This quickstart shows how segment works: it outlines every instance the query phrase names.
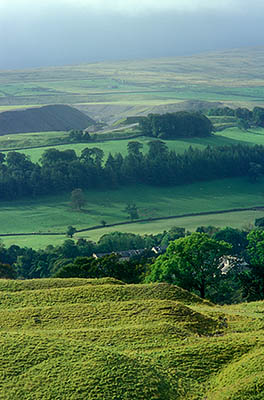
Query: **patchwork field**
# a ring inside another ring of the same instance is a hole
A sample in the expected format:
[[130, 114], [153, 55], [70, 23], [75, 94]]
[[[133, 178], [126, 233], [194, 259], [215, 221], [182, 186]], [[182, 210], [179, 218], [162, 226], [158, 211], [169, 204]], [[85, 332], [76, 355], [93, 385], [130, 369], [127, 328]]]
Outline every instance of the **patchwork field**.
[[0, 340], [2, 350], [0, 368], [0, 397], [6, 400], [41, 399], [116, 399], [137, 400], [208, 399], [235, 400], [260, 399], [263, 392], [263, 318], [264, 304], [260, 302], [230, 306], [215, 306], [177, 287], [166, 284], [138, 285], [125, 285], [113, 279], [106, 278], [101, 280], [71, 279], [47, 279], [28, 281], [0, 281]]
[[0, 71], [0, 105], [3, 109], [31, 105], [37, 105], [65, 103], [86, 108], [93, 105], [92, 118], [97, 115], [99, 110], [102, 118], [109, 121], [113, 119], [113, 114], [117, 120], [123, 115], [133, 115], [150, 111], [155, 107], [187, 100], [232, 102], [237, 105], [241, 104], [251, 106], [264, 104], [264, 84], [262, 72], [264, 64], [264, 55], [263, 48], [237, 49], [184, 57], [168, 58], [145, 60], [98, 63], [84, 64], [75, 66], [33, 69], [22, 71]]

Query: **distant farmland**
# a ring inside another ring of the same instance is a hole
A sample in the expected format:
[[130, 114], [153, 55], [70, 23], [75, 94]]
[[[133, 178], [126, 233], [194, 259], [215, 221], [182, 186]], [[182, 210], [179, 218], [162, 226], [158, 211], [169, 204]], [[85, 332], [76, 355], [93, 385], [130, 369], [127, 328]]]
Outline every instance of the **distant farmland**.
[[222, 51], [187, 57], [166, 58], [147, 60], [95, 63], [64, 67], [45, 68], [26, 71], [3, 71], [0, 75], [0, 107], [17, 107], [31, 105], [60, 104], [70, 104], [80, 107], [90, 115], [89, 108], [92, 113], [91, 117], [96, 119], [101, 118], [107, 120], [119, 119], [123, 116], [152, 112], [153, 107], [174, 104], [187, 100], [232, 103], [237, 106], [242, 104], [251, 107], [264, 104], [264, 82], [262, 73], [264, 66], [264, 52], [263, 48]]
[[[168, 59], [114, 62], [89, 64], [78, 66], [35, 69], [28, 71], [0, 72], [0, 111], [6, 111], [50, 104], [67, 104], [72, 105], [93, 118], [110, 124], [109, 129], [126, 116], [145, 115], [151, 112], [170, 112], [185, 109], [205, 109], [223, 104], [237, 107], [246, 106], [252, 108], [257, 105], [264, 105], [264, 80], [261, 72], [264, 67], [264, 48], [211, 53], [190, 57], [181, 57]], [[19, 232], [58, 231], [64, 233], [68, 225], [82, 228], [97, 225], [102, 219], [109, 223], [124, 221], [129, 217], [123, 212], [128, 202], [135, 202], [141, 214], [151, 216], [164, 216], [211, 210], [262, 205], [264, 189], [262, 180], [255, 184], [250, 184], [246, 178], [212, 182], [169, 188], [131, 187], [108, 191], [93, 190], [86, 193], [87, 207], [84, 214], [75, 212], [69, 208], [70, 193], [60, 196], [40, 198], [9, 203], [1, 203], [0, 211], [2, 233]], [[37, 132], [0, 136], [0, 150], [5, 151], [19, 148], [36, 163], [44, 150], [56, 145], [59, 150], [74, 149], [78, 155], [86, 147], [97, 147], [103, 150], [106, 158], [110, 152], [126, 154], [129, 139], [100, 141], [100, 133], [92, 143], [76, 143], [66, 144], [69, 136], [66, 127], [59, 131], [45, 132], [46, 128]], [[121, 229], [142, 233], [158, 232], [176, 224], [191, 229], [208, 224], [241, 226], [254, 222], [255, 217], [263, 216], [261, 211], [249, 211], [239, 215], [195, 217], [185, 219], [133, 224]], [[253, 144], [264, 144], [264, 129], [251, 129], [247, 132], [233, 127], [216, 133], [210, 138], [166, 141], [167, 146], [181, 154], [190, 146], [201, 149], [207, 146], [229, 145], [238, 143]], [[63, 235], [52, 239], [35, 237], [16, 239], [12, 238], [4, 239], [5, 243], [23, 243], [34, 247], [43, 246], [51, 242], [58, 243], [67, 238]], [[105, 229], [87, 233], [85, 237], [95, 239], [109, 230]], [[234, 121], [215, 117], [214, 123], [223, 127]], [[138, 137], [134, 139], [143, 144], [143, 152], [147, 151], [149, 138]], [[123, 129], [122, 135], [131, 135], [131, 131]]]

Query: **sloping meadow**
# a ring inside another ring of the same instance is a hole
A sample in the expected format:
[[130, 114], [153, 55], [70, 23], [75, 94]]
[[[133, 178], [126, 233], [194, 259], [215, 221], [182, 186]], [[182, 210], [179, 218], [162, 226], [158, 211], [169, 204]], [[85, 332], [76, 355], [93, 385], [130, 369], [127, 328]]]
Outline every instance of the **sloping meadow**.
[[0, 354], [0, 399], [10, 400], [31, 399], [118, 399], [122, 400], [153, 399], [260, 399], [263, 387], [263, 339], [261, 334], [264, 327], [264, 306], [261, 302], [236, 306], [218, 307], [177, 287], [166, 284], [138, 285], [126, 285], [118, 280], [107, 279], [51, 279], [20, 281], [0, 280], [0, 345], [2, 350]]

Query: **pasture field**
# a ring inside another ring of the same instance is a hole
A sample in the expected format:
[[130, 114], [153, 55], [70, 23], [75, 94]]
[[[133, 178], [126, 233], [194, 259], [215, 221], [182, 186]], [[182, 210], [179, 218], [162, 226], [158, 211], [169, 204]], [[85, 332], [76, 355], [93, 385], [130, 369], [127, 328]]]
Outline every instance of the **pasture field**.
[[0, 340], [2, 351], [0, 355], [0, 397], [6, 400], [33, 400], [48, 399], [97, 400], [102, 399], [147, 400], [236, 400], [261, 399], [263, 394], [263, 361], [264, 357], [263, 320], [264, 302], [257, 302], [226, 306], [216, 306], [178, 287], [166, 284], [128, 285], [114, 279], [42, 279], [26, 281], [13, 281], [0, 280]]
[[[83, 212], [74, 211], [70, 205], [70, 194], [59, 196], [45, 197], [35, 200], [16, 201], [7, 203], [3, 202], [0, 209], [1, 234], [9, 233], [48, 232], [59, 232], [62, 236], [24, 236], [0, 237], [7, 245], [24, 243], [31, 247], [38, 248], [48, 244], [57, 244], [66, 239], [65, 233], [69, 224], [78, 229], [82, 229], [100, 225], [103, 219], [108, 224], [130, 220], [124, 209], [129, 202], [137, 205], [140, 218], [145, 219], [159, 217], [166, 217], [191, 213], [260, 206], [264, 203], [264, 181], [253, 184], [244, 179], [228, 179], [211, 182], [200, 182], [195, 184], [172, 187], [151, 187], [143, 185], [122, 188], [117, 190], [92, 190], [85, 193], [87, 203]], [[111, 228], [103, 228], [96, 231], [82, 232], [76, 236], [96, 240], [106, 232], [119, 230], [124, 232], [147, 233], [157, 233], [176, 225], [193, 230], [200, 225], [209, 225], [242, 227], [250, 223], [254, 223], [255, 218], [263, 217], [263, 211], [248, 211], [239, 213], [194, 217], [137, 223]]]
[[[58, 146], [59, 149], [61, 145], [66, 146], [64, 149], [75, 147], [76, 143], [71, 143], [69, 136], [69, 132], [65, 131], [51, 131], [45, 132], [46, 131], [42, 132], [25, 133], [13, 134], [0, 135], [0, 151], [23, 150], [30, 150], [32, 147], [35, 151], [38, 147], [40, 152], [45, 150], [46, 148]], [[126, 138], [133, 137], [136, 135], [140, 135], [140, 131], [135, 129], [127, 128], [121, 128], [119, 129], [109, 130], [97, 133], [97, 139], [93, 141], [84, 143], [83, 144], [87, 146], [94, 146], [99, 142], [113, 139], [116, 140], [120, 137], [121, 138]]]
[[[66, 140], [68, 136], [68, 132], [53, 131], [55, 132], [43, 132], [25, 133], [4, 135], [0, 136], [0, 151], [10, 151], [14, 149], [31, 147], [45, 146], [57, 144], [62, 141]], [[40, 152], [42, 148], [40, 147]]]
[[[224, 214], [218, 214], [177, 218], [176, 218], [145, 222], [113, 227], [99, 229], [91, 231], [78, 233], [73, 237], [78, 238], [83, 238], [89, 240], [98, 241], [102, 235], [113, 232], [119, 231], [127, 233], [133, 233], [142, 235], [147, 234], [157, 234], [166, 230], [168, 230], [175, 226], [182, 227], [191, 232], [195, 231], [198, 226], [213, 226], [221, 228], [229, 226], [240, 229], [247, 229], [253, 226], [255, 219], [258, 218], [263, 217], [264, 213], [263, 211], [259, 211], [251, 210], [253, 211], [232, 212]], [[58, 242], [59, 244], [59, 237], [56, 237]], [[4, 242], [7, 241], [7, 244], [9, 239], [5, 239]]]
[[[95, 142], [81, 143], [62, 144], [58, 146], [50, 146], [47, 144], [57, 143], [67, 138], [67, 132], [40, 132], [32, 134], [21, 134], [5, 136], [0, 137], [0, 151], [9, 151], [13, 148], [27, 147], [32, 146], [44, 146], [33, 148], [18, 150], [29, 156], [33, 162], [38, 162], [43, 152], [50, 148], [56, 148], [61, 151], [69, 149], [74, 149], [79, 157], [82, 150], [87, 147], [97, 147], [103, 150], [106, 158], [110, 152], [113, 154], [120, 152], [123, 156], [127, 154], [127, 146], [128, 142], [136, 140], [143, 145], [142, 150], [145, 154], [148, 150], [147, 142], [156, 139], [142, 136], [130, 139], [108, 140]], [[174, 150], [178, 153], [182, 153], [190, 147], [202, 149], [209, 145], [212, 146], [222, 146], [236, 144], [259, 144], [264, 145], [264, 128], [251, 129], [248, 131], [243, 131], [235, 127], [226, 129], [220, 132], [216, 132], [208, 138], [195, 138], [176, 140], [164, 140], [170, 150]]]

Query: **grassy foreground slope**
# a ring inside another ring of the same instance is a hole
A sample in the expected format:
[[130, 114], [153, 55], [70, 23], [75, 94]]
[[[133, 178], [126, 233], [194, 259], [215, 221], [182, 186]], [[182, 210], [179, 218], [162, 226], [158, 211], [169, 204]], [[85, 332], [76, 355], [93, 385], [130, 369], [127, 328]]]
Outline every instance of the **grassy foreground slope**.
[[[221, 307], [215, 306], [177, 287], [166, 284], [140, 285], [125, 285], [113, 279], [96, 280], [74, 279], [47, 279], [17, 282], [0, 280], [0, 339], [2, 351], [0, 355], [0, 398], [5, 400], [42, 399], [119, 399], [132, 400], [211, 399], [261, 399], [263, 394], [263, 374], [264, 340], [261, 332], [264, 326], [264, 322], [261, 316], [264, 310], [263, 302]], [[227, 385], [222, 391], [223, 384]]]

